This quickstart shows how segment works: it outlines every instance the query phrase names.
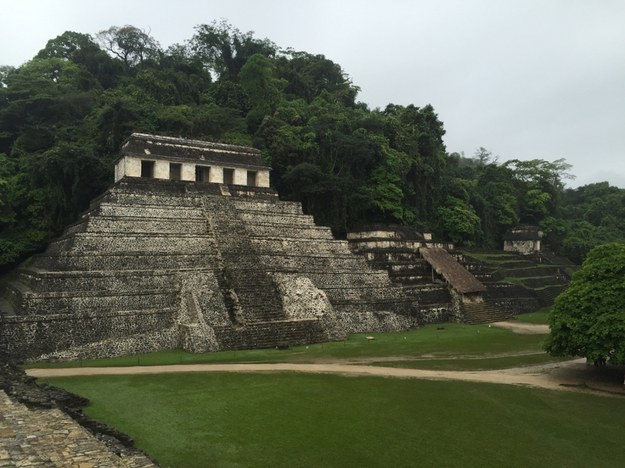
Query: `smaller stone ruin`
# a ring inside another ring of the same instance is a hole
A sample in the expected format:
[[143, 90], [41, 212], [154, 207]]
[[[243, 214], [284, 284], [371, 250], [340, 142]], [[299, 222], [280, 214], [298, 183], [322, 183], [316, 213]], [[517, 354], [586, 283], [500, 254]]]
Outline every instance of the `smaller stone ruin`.
[[473, 323], [483, 323], [508, 318], [510, 314], [485, 298], [488, 288], [467, 269], [464, 256], [456, 251], [452, 243], [434, 242], [430, 231], [424, 227], [384, 225], [368, 225], [347, 234], [352, 251], [364, 256], [373, 268], [386, 271], [393, 283], [401, 285], [406, 293], [416, 297], [420, 306], [421, 314], [432, 322], [444, 320]]
[[510, 229], [504, 236], [504, 251], [509, 252], [515, 252], [524, 255], [531, 255], [541, 251], [541, 241], [544, 233], [536, 226], [526, 225], [520, 225]]

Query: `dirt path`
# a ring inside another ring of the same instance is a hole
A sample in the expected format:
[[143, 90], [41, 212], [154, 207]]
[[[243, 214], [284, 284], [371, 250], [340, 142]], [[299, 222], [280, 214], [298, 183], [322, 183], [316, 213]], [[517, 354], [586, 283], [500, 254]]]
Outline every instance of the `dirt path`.
[[624, 392], [620, 384], [621, 380], [612, 373], [588, 366], [583, 358], [570, 361], [527, 367], [488, 371], [449, 371], [397, 368], [339, 363], [321, 363], [309, 364], [289, 363], [269, 364], [265, 363], [243, 364], [194, 364], [184, 365], [88, 368], [42, 369], [30, 369], [26, 372], [33, 377], [51, 377], [97, 375], [128, 375], [183, 372], [282, 372], [327, 373], [357, 376], [373, 376], [435, 380], [456, 380], [517, 385], [556, 390], [584, 391], [606, 395], [625, 396]]
[[493, 326], [510, 330], [514, 333], [523, 334], [549, 334], [549, 326], [542, 324], [535, 324], [512, 321], [501, 321], [492, 323], [488, 326]]

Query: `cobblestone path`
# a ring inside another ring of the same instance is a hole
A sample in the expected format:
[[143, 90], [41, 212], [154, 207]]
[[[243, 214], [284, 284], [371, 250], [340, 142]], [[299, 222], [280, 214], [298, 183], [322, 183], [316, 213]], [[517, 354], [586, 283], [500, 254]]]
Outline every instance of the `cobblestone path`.
[[152, 467], [156, 465], [146, 457], [141, 455], [123, 456], [114, 453], [85, 429], [59, 409], [31, 409], [9, 398], [5, 392], [0, 391], [0, 467], [70, 467], [74, 468], [119, 467]]

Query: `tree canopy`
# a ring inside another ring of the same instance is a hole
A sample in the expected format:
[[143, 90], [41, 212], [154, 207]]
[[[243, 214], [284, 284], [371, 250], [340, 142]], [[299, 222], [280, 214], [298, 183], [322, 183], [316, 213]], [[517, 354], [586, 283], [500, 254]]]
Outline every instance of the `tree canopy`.
[[590, 251], [580, 270], [574, 276], [569, 287], [557, 298], [549, 316], [551, 331], [545, 346], [548, 352], [557, 356], [582, 356], [596, 363], [611, 362], [619, 365], [625, 363], [625, 244], [619, 243], [612, 243], [599, 246]]
[[387, 223], [428, 226], [440, 240], [452, 240], [464, 246], [501, 247], [504, 232], [519, 222], [538, 224], [546, 232], [546, 243], [557, 252], [580, 260], [597, 243], [625, 240], [625, 191], [602, 183], [571, 190], [564, 187], [570, 167], [563, 159], [501, 162], [485, 148], [479, 148], [473, 158], [445, 151], [443, 124], [432, 105], [392, 104], [376, 110], [357, 100], [359, 90], [340, 65], [324, 56], [283, 48], [222, 21], [197, 26], [189, 40], [164, 50], [149, 33], [131, 25], [113, 26], [92, 36], [71, 30], [51, 39], [33, 59], [17, 68], [0, 65], [0, 266], [8, 265], [37, 250], [86, 208], [90, 199], [102, 192], [112, 180], [113, 162], [123, 140], [133, 132], [153, 133], [256, 146], [273, 169], [271, 182], [283, 199], [300, 201], [317, 222], [331, 227], [337, 237], [362, 224]]

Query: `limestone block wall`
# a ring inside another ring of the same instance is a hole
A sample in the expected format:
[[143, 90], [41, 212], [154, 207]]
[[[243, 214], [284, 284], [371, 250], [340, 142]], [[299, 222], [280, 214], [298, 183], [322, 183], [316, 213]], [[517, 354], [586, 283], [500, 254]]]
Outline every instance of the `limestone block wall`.
[[123, 158], [118, 161], [115, 167], [115, 182], [119, 181], [124, 177], [140, 177], [141, 173], [141, 159], [135, 158], [127, 157], [129, 158]]
[[[64, 352], [74, 350], [71, 357], [101, 357], [172, 348], [176, 347], [176, 343], [168, 334], [169, 329], [174, 325], [171, 310], [159, 310], [123, 311], [104, 313], [100, 312], [89, 314], [47, 314], [4, 317], [0, 318], [0, 344], [10, 355], [25, 358], [36, 358], [46, 355], [56, 355], [62, 357]], [[99, 354], [89, 355], [77, 350], [87, 345], [106, 342], [108, 346]], [[158, 338], [159, 345], [143, 343], [145, 335], [155, 334]], [[135, 338], [116, 348], [111, 344], [130, 337]]]

